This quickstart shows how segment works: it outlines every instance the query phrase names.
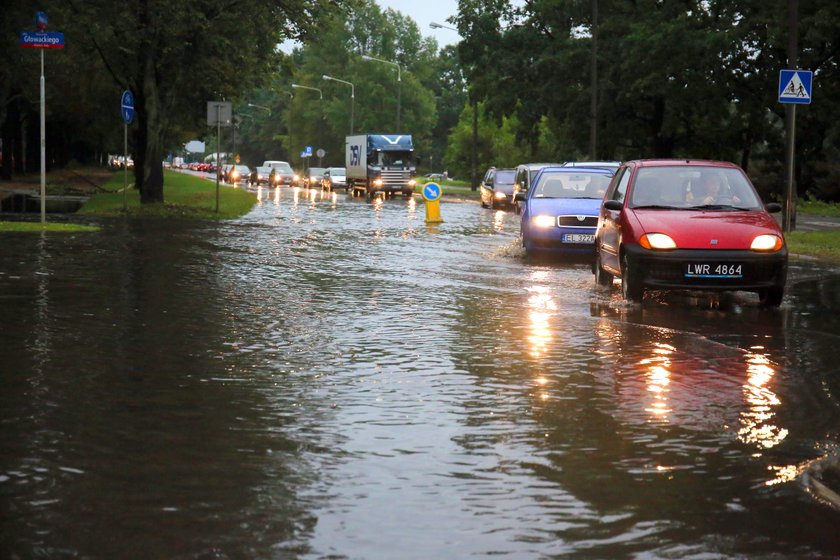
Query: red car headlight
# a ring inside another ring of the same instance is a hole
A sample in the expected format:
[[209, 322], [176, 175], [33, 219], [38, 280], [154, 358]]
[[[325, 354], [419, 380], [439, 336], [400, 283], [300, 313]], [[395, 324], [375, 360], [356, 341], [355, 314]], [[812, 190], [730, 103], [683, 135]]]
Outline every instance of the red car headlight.
[[750, 249], [755, 251], [770, 252], [776, 251], [782, 248], [784, 244], [782, 238], [777, 235], [771, 234], [763, 234], [757, 236], [751, 243]]
[[660, 233], [649, 233], [641, 236], [639, 242], [642, 247], [646, 249], [665, 250], [675, 249], [677, 248], [676, 244], [670, 236]]

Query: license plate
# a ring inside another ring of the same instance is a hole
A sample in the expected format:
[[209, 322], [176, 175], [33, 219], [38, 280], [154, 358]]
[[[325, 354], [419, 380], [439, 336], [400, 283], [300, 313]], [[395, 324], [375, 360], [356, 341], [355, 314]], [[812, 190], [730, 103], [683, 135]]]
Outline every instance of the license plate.
[[743, 278], [743, 265], [735, 263], [701, 263], [687, 263], [684, 275], [687, 278], [731, 279], [736, 279]]
[[562, 234], [561, 240], [566, 243], [589, 244], [594, 244], [594, 234]]

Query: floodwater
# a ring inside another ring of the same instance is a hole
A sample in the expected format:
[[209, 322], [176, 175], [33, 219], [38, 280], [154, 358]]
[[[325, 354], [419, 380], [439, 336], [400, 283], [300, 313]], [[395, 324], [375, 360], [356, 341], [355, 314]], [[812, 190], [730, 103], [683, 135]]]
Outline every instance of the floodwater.
[[840, 429], [840, 272], [798, 259], [791, 262], [790, 289], [780, 310], [760, 309], [755, 296], [652, 295], [641, 305], [623, 304], [617, 290], [596, 289], [587, 264], [525, 260], [517, 245], [518, 216], [480, 209], [477, 202], [443, 203], [443, 225], [426, 227], [422, 203], [398, 199], [371, 203], [338, 194], [284, 188], [260, 192], [260, 204], [245, 218], [227, 222], [104, 221], [101, 234], [1, 236], [0, 254], [0, 558], [284, 558], [422, 559], [465, 558], [827, 558], [840, 556], [840, 513], [809, 486], [809, 474], [833, 463]]

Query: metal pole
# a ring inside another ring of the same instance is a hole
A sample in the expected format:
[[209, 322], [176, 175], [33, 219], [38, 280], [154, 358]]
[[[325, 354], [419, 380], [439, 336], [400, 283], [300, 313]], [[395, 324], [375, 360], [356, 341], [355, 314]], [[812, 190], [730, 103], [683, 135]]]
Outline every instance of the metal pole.
[[789, 104], [788, 121], [788, 140], [786, 148], [786, 159], [787, 179], [785, 205], [785, 210], [783, 222], [783, 228], [785, 232], [793, 231], [795, 224], [795, 215], [794, 211], [795, 197], [794, 177], [795, 157], [795, 128], [796, 104]]
[[219, 211], [219, 186], [220, 164], [220, 138], [221, 120], [220, 118], [221, 104], [217, 104], [217, 148], [216, 171], [216, 199], [215, 212], [218, 213]]
[[354, 101], [355, 97], [354, 92], [354, 87], [352, 83], [351, 85], [351, 118], [350, 135], [353, 135], [354, 131]]
[[44, 65], [44, 50], [41, 48], [41, 64], [40, 87], [40, 152], [41, 174], [40, 195], [41, 201], [41, 223], [45, 223], [46, 206], [45, 202], [46, 192], [46, 180], [45, 176], [46, 170], [46, 163], [45, 146], [46, 142], [45, 135], [45, 88]]
[[127, 210], [127, 186], [128, 182], [127, 177], [127, 132], [128, 124], [124, 122], [124, 172], [123, 209], [125, 213]]
[[400, 67], [401, 66], [397, 65], [398, 71], [398, 96], [397, 119], [397, 128], [396, 132], [399, 133], [401, 132], [401, 72]]
[[472, 104], [473, 106], [472, 146], [471, 155], [471, 190], [475, 191], [478, 187], [477, 174], [477, 155], [478, 133], [478, 111], [477, 100], [474, 99]]

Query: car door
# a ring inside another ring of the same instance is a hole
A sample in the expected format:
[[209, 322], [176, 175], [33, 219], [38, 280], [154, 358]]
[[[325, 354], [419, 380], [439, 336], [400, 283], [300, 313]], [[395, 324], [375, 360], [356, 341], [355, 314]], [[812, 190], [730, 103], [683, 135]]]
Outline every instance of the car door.
[[[615, 274], [620, 274], [619, 253], [621, 234], [621, 224], [620, 219], [621, 211], [608, 209], [602, 204], [600, 212], [598, 229], [596, 235], [596, 246], [603, 266]], [[620, 168], [605, 196], [604, 201], [616, 201], [624, 204], [633, 169], [629, 166]]]
[[488, 206], [492, 203], [493, 197], [493, 193], [494, 169], [489, 169], [486, 173], [480, 187], [481, 205]]

